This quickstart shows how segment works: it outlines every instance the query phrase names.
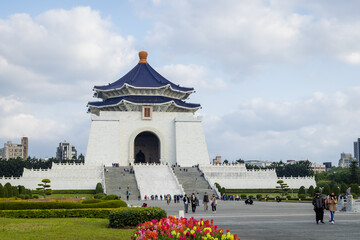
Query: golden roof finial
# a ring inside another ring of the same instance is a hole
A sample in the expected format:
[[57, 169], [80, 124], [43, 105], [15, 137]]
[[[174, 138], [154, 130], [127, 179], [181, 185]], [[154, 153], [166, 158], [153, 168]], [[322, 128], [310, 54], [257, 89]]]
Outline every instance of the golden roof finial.
[[140, 60], [139, 63], [143, 63], [148, 64], [147, 59], [148, 53], [145, 51], [141, 51], [139, 52], [139, 56]]

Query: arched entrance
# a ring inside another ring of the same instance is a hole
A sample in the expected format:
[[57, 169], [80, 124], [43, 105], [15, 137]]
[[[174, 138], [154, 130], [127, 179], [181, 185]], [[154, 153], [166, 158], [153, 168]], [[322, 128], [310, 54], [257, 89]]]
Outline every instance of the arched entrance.
[[144, 131], [137, 135], [134, 141], [134, 155], [135, 163], [160, 163], [160, 142], [158, 137], [153, 133], [148, 131]]

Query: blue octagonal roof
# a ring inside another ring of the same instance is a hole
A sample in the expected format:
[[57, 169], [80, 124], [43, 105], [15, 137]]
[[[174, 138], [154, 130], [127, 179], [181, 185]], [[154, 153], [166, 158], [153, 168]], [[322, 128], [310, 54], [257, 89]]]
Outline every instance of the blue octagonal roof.
[[118, 89], [122, 88], [125, 84], [130, 85], [137, 88], [159, 88], [168, 85], [174, 90], [185, 92], [193, 92], [195, 89], [191, 88], [182, 87], [171, 82], [162, 76], [156, 71], [147, 63], [142, 63], [140, 62], [128, 73], [118, 80], [108, 85], [102, 86], [94, 86], [94, 90], [107, 91]]

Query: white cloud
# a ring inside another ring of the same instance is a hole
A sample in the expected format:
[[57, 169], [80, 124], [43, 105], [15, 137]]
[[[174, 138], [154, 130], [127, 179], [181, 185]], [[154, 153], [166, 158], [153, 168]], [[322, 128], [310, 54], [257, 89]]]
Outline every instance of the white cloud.
[[[275, 160], [285, 159], [297, 159], [302, 158], [317, 162], [337, 160], [342, 151], [353, 153], [352, 142], [354, 137], [360, 134], [358, 130], [360, 110], [358, 103], [360, 99], [360, 88], [353, 88], [346, 91], [327, 94], [317, 92], [310, 97], [302, 100], [291, 102], [275, 102], [262, 99], [252, 99], [242, 104], [233, 112], [223, 116], [215, 121], [204, 120], [205, 130], [209, 144], [210, 154], [216, 155], [220, 152], [234, 160], [240, 157], [251, 159], [255, 158]], [[344, 145], [348, 146], [344, 150]]]
[[[97, 84], [103, 84], [116, 78], [120, 71], [129, 67], [129, 63], [136, 58], [136, 52], [133, 47], [134, 38], [130, 36], [124, 37], [112, 31], [110, 21], [101, 17], [99, 12], [93, 10], [89, 7], [77, 7], [70, 10], [57, 9], [48, 11], [34, 18], [26, 14], [15, 14], [6, 19], [0, 19], [0, 86], [8, 85], [13, 88], [1, 88], [0, 93], [7, 94], [19, 95], [24, 97], [49, 99], [49, 96], [71, 99], [79, 99], [78, 95], [85, 96], [85, 89], [79, 88], [86, 82], [88, 87], [87, 92], [91, 95], [91, 86]], [[35, 97], [34, 91], [38, 92]]]
[[34, 140], [41, 140], [45, 141], [50, 139], [54, 139], [59, 134], [66, 131], [67, 127], [63, 123], [55, 121], [49, 118], [38, 118], [31, 114], [30, 111], [29, 106], [16, 99], [13, 97], [7, 97], [3, 98], [0, 98], [0, 113], [2, 114], [2, 118], [0, 118], [0, 134], [1, 138], [8, 139], [12, 139], [19, 138], [22, 136], [27, 136]]
[[227, 89], [227, 85], [224, 80], [219, 77], [214, 77], [209, 69], [206, 68], [206, 67], [193, 64], [187, 65], [179, 64], [174, 65], [166, 65], [160, 68], [159, 71], [161, 74], [171, 81], [182, 86], [189, 87], [193, 87], [197, 90], [214, 91], [221, 91]]
[[23, 136], [28, 136], [30, 144], [30, 154], [34, 154], [38, 157], [53, 156], [56, 149], [57, 143], [65, 139], [75, 144], [80, 152], [85, 153], [90, 120], [86, 112], [86, 102], [92, 99], [92, 87], [113, 81], [118, 78], [120, 74], [132, 67], [137, 58], [136, 51], [133, 46], [135, 39], [131, 36], [122, 36], [114, 31], [111, 21], [89, 7], [76, 7], [70, 10], [56, 9], [47, 11], [37, 16], [33, 17], [28, 14], [14, 14], [5, 19], [0, 19], [0, 96], [0, 115], [0, 140], [5, 141], [10, 140], [17, 141]]
[[330, 14], [325, 10], [329, 8], [326, 3], [313, 4], [294, 1], [244, 1], [230, 0], [221, 2], [195, 1], [168, 1], [158, 2], [152, 6], [141, 4], [136, 5], [140, 15], [154, 21], [152, 30], [148, 31], [147, 40], [151, 46], [189, 56], [201, 56], [202, 60], [219, 68], [224, 72], [231, 72], [233, 79], [240, 80], [245, 78], [244, 73], [256, 72], [266, 65], [304, 61], [317, 56], [325, 56], [338, 59], [353, 64], [359, 64], [360, 43], [360, 34], [357, 30], [360, 26], [360, 20], [359, 15], [353, 12], [351, 3], [341, 7], [353, 13], [351, 17], [333, 10]]

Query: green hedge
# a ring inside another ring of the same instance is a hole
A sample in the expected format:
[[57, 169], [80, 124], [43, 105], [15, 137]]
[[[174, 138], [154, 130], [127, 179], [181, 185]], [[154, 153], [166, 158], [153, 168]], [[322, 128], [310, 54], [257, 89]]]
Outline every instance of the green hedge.
[[[92, 190], [53, 190], [52, 194], [94, 194], [96, 193], [94, 189]], [[32, 189], [32, 194], [42, 194], [42, 192], [41, 191], [33, 190]]]
[[153, 219], [158, 219], [166, 218], [167, 216], [166, 211], [160, 208], [156, 207], [141, 208], [137, 207], [139, 208], [124, 208], [117, 210], [112, 211], [109, 215], [109, 227], [114, 228], [121, 228], [127, 226], [136, 226], [140, 223], [147, 222], [145, 221], [150, 221]]
[[83, 204], [90, 204], [102, 202], [102, 200], [100, 199], [87, 199], [80, 202]]
[[68, 209], [91, 208], [114, 208], [125, 207], [128, 205], [124, 201], [120, 200], [112, 200], [108, 201], [104, 201], [96, 203], [83, 203], [72, 201], [51, 201], [47, 202], [39, 201], [8, 201], [0, 202], [0, 210], [14, 210], [37, 209]]
[[0, 217], [7, 218], [73, 218], [77, 217], [82, 218], [108, 218], [109, 215], [113, 208], [101, 208], [99, 209], [44, 209], [14, 210], [6, 210], [0, 211]]

